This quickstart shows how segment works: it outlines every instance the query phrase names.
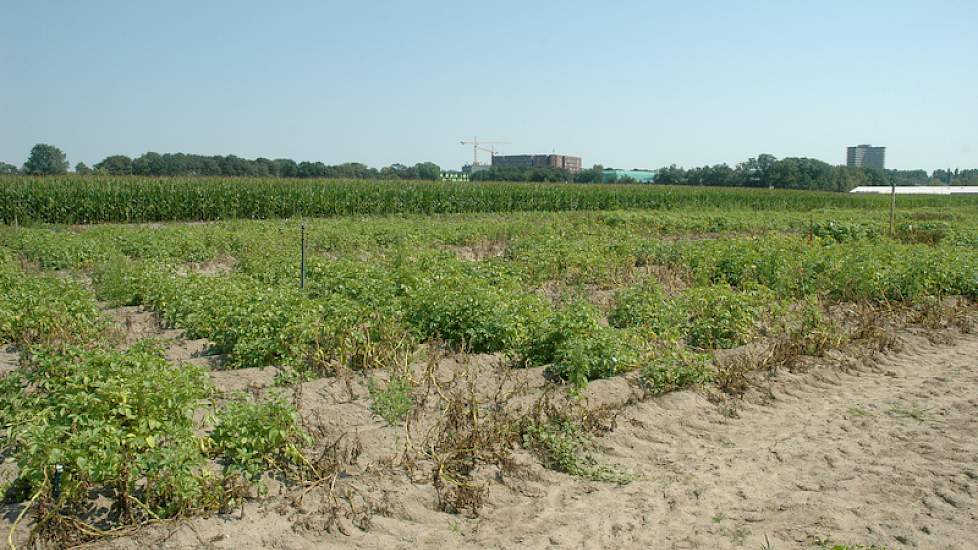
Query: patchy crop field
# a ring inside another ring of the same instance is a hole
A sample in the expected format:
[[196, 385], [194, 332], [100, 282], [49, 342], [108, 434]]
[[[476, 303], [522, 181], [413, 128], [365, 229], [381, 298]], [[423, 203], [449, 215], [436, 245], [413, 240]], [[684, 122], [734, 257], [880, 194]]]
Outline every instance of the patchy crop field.
[[[801, 193], [698, 191], [680, 200], [683, 189], [658, 190], [657, 204], [630, 187], [613, 199], [589, 188], [571, 201], [558, 185], [510, 195], [514, 204], [536, 192], [538, 212], [495, 212], [488, 206], [507, 186], [473, 186], [461, 200], [452, 186], [431, 187], [452, 200], [426, 211], [380, 185], [346, 194], [346, 206], [305, 211], [283, 196], [273, 213], [254, 201], [244, 217], [284, 219], [195, 222], [241, 216], [243, 211], [187, 195], [168, 212], [104, 193], [124, 193], [125, 180], [114, 179], [103, 189], [48, 181], [37, 191], [9, 183], [0, 234], [0, 523], [13, 546], [284, 548], [586, 547], [705, 548], [970, 548], [978, 532], [978, 338], [972, 334], [978, 295], [978, 206], [944, 197], [902, 204], [891, 236], [880, 200]], [[138, 221], [142, 224], [47, 225], [51, 222]], [[76, 210], [58, 201], [99, 198]], [[155, 194], [168, 185], [204, 186], [160, 179]], [[301, 244], [302, 226], [307, 240], [303, 284]]]

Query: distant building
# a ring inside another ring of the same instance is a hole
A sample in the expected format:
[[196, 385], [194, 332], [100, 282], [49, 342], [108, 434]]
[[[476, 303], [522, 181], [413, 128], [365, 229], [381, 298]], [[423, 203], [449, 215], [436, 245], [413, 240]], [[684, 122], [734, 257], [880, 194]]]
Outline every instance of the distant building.
[[852, 189], [849, 193], [862, 194], [882, 194], [887, 195], [895, 191], [896, 194], [905, 195], [947, 195], [978, 194], [978, 186], [950, 186], [942, 185], [940, 186], [896, 186], [895, 189], [890, 186], [863, 186]]
[[862, 167], [876, 168], [882, 170], [885, 168], [885, 147], [874, 147], [867, 144], [864, 144], [853, 147], [847, 147], [847, 167], [852, 168], [864, 168]]
[[602, 182], [607, 183], [611, 182], [630, 181], [641, 183], [652, 183], [657, 172], [649, 170], [635, 170], [613, 169], [604, 169], [602, 173]]
[[532, 167], [563, 169], [575, 174], [582, 170], [582, 161], [581, 157], [568, 156], [564, 155], [548, 154], [550, 155], [501, 155], [493, 156], [492, 161], [492, 167], [534, 168]]

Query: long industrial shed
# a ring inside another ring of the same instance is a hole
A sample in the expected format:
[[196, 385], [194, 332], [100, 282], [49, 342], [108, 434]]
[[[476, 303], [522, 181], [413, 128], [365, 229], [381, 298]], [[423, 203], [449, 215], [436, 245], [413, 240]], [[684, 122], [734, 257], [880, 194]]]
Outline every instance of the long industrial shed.
[[[935, 195], [978, 194], [978, 186], [896, 186], [895, 190], [896, 194]], [[889, 186], [860, 186], [851, 190], [850, 193], [885, 194], [890, 194], [893, 189]]]

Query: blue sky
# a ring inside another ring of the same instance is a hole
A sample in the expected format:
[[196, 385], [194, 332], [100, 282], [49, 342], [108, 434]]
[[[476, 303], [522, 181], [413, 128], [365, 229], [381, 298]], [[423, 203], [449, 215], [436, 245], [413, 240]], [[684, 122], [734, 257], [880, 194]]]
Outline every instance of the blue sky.
[[580, 2], [511, 1], [492, 2], [430, 1], [188, 2], [0, 0], [0, 160], [21, 165], [35, 142], [48, 142], [63, 148], [71, 162], [93, 163], [114, 152], [135, 156], [146, 151], [280, 157], [336, 163], [355, 160], [374, 166], [431, 160], [445, 167], [460, 167], [472, 154], [458, 140], [475, 135], [509, 141], [503, 153], [557, 152], [582, 156], [585, 163], [629, 168], [734, 163], [763, 152], [843, 163], [845, 146], [866, 143], [888, 146], [887, 165], [893, 168], [978, 167], [978, 3], [930, 1]]

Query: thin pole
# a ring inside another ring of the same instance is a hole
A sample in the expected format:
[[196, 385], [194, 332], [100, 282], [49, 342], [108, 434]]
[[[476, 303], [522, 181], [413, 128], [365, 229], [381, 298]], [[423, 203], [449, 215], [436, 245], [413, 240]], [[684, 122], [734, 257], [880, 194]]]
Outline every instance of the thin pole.
[[301, 248], [300, 271], [300, 289], [304, 289], [306, 276], [305, 262], [306, 256], [306, 249], [305, 226], [303, 223], [301, 226]]

